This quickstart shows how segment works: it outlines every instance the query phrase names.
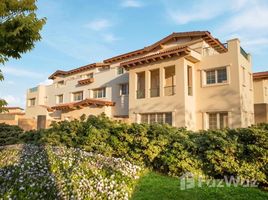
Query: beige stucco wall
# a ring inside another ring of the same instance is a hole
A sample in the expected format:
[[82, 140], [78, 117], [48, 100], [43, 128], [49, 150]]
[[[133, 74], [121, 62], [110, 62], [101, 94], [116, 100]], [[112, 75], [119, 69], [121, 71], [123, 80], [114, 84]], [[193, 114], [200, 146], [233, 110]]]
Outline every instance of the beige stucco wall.
[[[47, 112], [46, 108], [41, 107], [41, 105], [45, 105], [51, 107], [56, 105], [56, 95], [63, 95], [63, 103], [71, 103], [72, 99], [71, 97], [73, 92], [83, 91], [83, 99], [89, 98], [93, 98], [93, 94], [92, 90], [99, 88], [106, 87], [106, 97], [101, 99], [110, 101], [115, 102], [115, 106], [108, 108], [112, 111], [106, 112], [108, 116], [128, 116], [128, 95], [120, 95], [120, 84], [128, 83], [128, 74], [127, 72], [118, 76], [117, 72], [117, 68], [120, 64], [114, 64], [108, 69], [100, 72], [97, 68], [89, 70], [85, 72], [75, 74], [65, 77], [57, 77], [53, 82], [53, 84], [46, 86], [38, 86], [38, 90], [34, 92], [27, 91], [27, 97], [26, 116], [30, 118], [35, 118], [39, 115], [46, 115], [50, 119], [62, 117], [59, 111], [52, 113]], [[79, 85], [78, 81], [86, 78], [80, 77], [92, 72], [94, 73], [94, 82], [90, 84], [86, 85]], [[28, 100], [32, 98], [36, 98], [36, 106], [28, 106]], [[66, 81], [64, 85], [60, 87], [57, 87], [57, 82], [62, 80]], [[98, 108], [93, 111], [95, 113], [99, 113], [103, 112], [103, 109]], [[68, 114], [73, 113], [75, 116], [79, 111], [75, 112], [71, 112]], [[84, 109], [87, 110], [87, 108]]]
[[95, 116], [99, 115], [103, 113], [107, 115], [107, 116], [111, 116], [111, 113], [112, 111], [110, 106], [97, 107], [95, 106], [90, 106], [88, 107], [84, 107], [84, 108], [61, 113], [61, 118], [62, 120], [66, 120], [79, 119], [84, 113], [87, 116], [91, 115], [95, 115]]
[[[259, 103], [268, 103], [268, 79], [256, 79], [258, 80], [254, 80], [253, 84], [254, 88], [254, 103], [258, 104]], [[267, 91], [267, 92], [265, 91], [266, 89]]]
[[[175, 57], [148, 64], [141, 65], [140, 67], [134, 68], [129, 70], [130, 87], [129, 106], [129, 114], [132, 121], [139, 121], [139, 113], [173, 112], [173, 126], [186, 127], [193, 130], [204, 129], [208, 128], [208, 125], [206, 113], [211, 112], [228, 112], [229, 116], [229, 127], [245, 127], [254, 123], [253, 110], [253, 96], [252, 81], [252, 76], [251, 61], [244, 58], [240, 52], [240, 43], [238, 39], [228, 41], [228, 52], [220, 54], [213, 52], [206, 51], [206, 55], [202, 52], [201, 60], [196, 63], [191, 63], [188, 59]], [[203, 84], [204, 80], [204, 70], [217, 68], [227, 66], [228, 79], [227, 83], [212, 85], [207, 85]], [[175, 65], [176, 77], [176, 94], [173, 96], [163, 96], [163, 90], [164, 85], [163, 83], [164, 67]], [[150, 81], [149, 70], [160, 68], [160, 97], [149, 98], [149, 85]], [[136, 99], [136, 74], [143, 71], [146, 71], [146, 98], [142, 99]], [[187, 92], [187, 65], [193, 66], [193, 96], [189, 96]], [[245, 83], [242, 83], [243, 72], [242, 67], [244, 67], [247, 75]], [[199, 48], [208, 47], [205, 42], [200, 44]], [[198, 49], [197, 45], [194, 49]]]

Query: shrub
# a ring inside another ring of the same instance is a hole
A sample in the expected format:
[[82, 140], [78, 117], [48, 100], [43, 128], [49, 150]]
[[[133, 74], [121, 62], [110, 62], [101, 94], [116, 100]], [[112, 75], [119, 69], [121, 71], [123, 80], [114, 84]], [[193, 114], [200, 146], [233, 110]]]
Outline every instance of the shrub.
[[[268, 124], [255, 125], [248, 128], [216, 130], [210, 130], [195, 132], [188, 131], [184, 128], [175, 128], [168, 125], [152, 124], [154, 125], [140, 124], [127, 124], [111, 120], [103, 114], [99, 116], [90, 116], [86, 119], [83, 115], [80, 120], [66, 121], [55, 123], [47, 130], [36, 131], [32, 131], [21, 134], [22, 130], [17, 128], [16, 131], [9, 131], [10, 127], [1, 132], [6, 136], [0, 140], [6, 142], [7, 135], [12, 135], [12, 139], [8, 139], [9, 143], [21, 141], [33, 143], [48, 143], [52, 145], [64, 145], [70, 147], [78, 147], [88, 151], [99, 153], [108, 156], [123, 158], [137, 164], [152, 168], [163, 173], [175, 176], [179, 176], [186, 172], [200, 173], [207, 176], [215, 178], [221, 178], [226, 175], [238, 176], [245, 179], [255, 179], [263, 185], [268, 185]], [[4, 129], [3, 126], [0, 130]], [[12, 132], [12, 134], [7, 133]]]
[[4, 123], [0, 123], [0, 145], [5, 145], [19, 143], [21, 142], [20, 137], [21, 134], [23, 134], [23, 130], [19, 127], [14, 125], [9, 125]]

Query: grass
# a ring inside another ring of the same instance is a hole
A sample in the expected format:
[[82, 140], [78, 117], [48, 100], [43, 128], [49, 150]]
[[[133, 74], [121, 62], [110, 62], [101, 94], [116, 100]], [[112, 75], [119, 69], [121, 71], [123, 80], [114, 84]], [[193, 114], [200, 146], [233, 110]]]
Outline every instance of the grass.
[[260, 189], [256, 188], [232, 187], [222, 187], [218, 188], [205, 186], [201, 187], [202, 188], [196, 187], [191, 189], [183, 190], [180, 189], [180, 182], [178, 178], [169, 177], [154, 172], [150, 172], [141, 177], [136, 187], [132, 196], [132, 200], [149, 200], [153, 199], [164, 200], [175, 200], [179, 199], [186, 200], [215, 200], [213, 199], [222, 200], [230, 200], [228, 199], [237, 200], [264, 200], [268, 199], [268, 192], [262, 191]]

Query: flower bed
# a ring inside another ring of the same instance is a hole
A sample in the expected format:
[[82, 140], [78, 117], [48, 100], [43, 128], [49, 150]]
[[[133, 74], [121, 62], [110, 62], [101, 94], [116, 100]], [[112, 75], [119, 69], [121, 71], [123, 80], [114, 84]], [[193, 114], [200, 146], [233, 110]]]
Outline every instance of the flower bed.
[[56, 147], [49, 146], [21, 145], [13, 145], [11, 146], [1, 147], [0, 154], [0, 196], [5, 198], [40, 199], [128, 199], [132, 191], [133, 186], [141, 170], [141, 168], [128, 162], [118, 158], [107, 157], [97, 154], [89, 153], [76, 148]]

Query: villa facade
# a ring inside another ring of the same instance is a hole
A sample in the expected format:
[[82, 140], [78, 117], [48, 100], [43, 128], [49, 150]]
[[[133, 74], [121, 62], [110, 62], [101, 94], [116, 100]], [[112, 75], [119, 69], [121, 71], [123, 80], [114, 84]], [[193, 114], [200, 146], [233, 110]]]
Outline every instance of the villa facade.
[[258, 123], [268, 123], [268, 71], [264, 72], [253, 73], [254, 87], [254, 104], [255, 122]]
[[50, 120], [67, 120], [78, 118], [83, 114], [90, 115], [96, 115], [103, 113], [112, 118], [140, 123], [166, 123], [178, 127], [186, 127], [191, 130], [223, 128], [228, 127], [232, 128], [241, 127], [246, 127], [254, 123], [254, 103], [251, 58], [242, 48], [238, 39], [233, 39], [224, 44], [214, 37], [207, 31], [188, 32], [174, 33], [147, 47], [107, 59], [100, 63], [96, 63], [66, 71], [59, 70], [52, 74], [49, 78], [53, 80], [53, 84], [46, 86], [41, 85], [27, 90], [26, 118], [35, 118], [39, 115], [45, 116]]

